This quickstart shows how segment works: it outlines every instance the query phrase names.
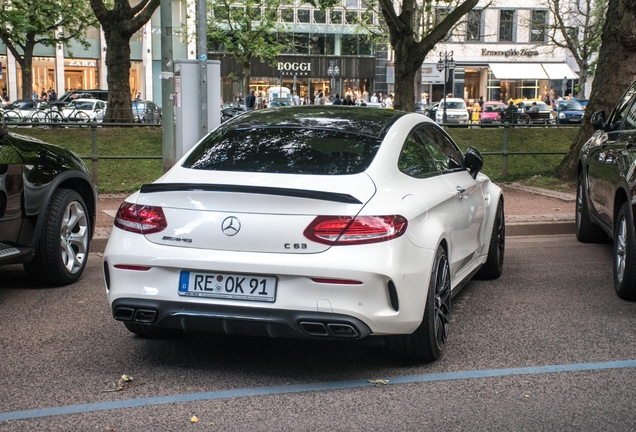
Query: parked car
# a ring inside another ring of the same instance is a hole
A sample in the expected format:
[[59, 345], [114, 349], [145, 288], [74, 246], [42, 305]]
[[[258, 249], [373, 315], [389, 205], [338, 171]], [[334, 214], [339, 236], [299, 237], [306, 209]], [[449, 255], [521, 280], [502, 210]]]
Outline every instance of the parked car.
[[246, 105], [237, 103], [235, 104], [228, 104], [223, 105], [225, 106], [221, 110], [221, 123], [222, 123], [234, 117], [247, 111]]
[[580, 104], [578, 100], [571, 99], [569, 100], [557, 100], [555, 103], [555, 110], [557, 118], [558, 123], [563, 124], [572, 124], [570, 123], [581, 124], [584, 112], [584, 107]]
[[158, 337], [179, 330], [205, 331], [314, 339], [359, 339], [373, 335], [386, 337], [388, 347], [396, 356], [429, 361], [440, 357], [447, 341], [451, 298], [477, 271], [484, 278], [496, 278], [502, 273], [505, 243], [503, 191], [480, 172], [484, 161], [473, 147], [463, 154], [449, 136], [431, 120], [417, 113], [336, 106], [304, 106], [254, 110], [228, 121], [207, 135], [160, 179], [128, 197], [118, 210], [103, 259], [107, 295], [114, 317], [139, 336]]
[[489, 123], [500, 123], [502, 120], [502, 113], [506, 110], [506, 106], [504, 103], [497, 101], [486, 101], [483, 105], [482, 111], [480, 113], [480, 122], [488, 124]]
[[628, 300], [636, 300], [636, 244], [633, 197], [636, 193], [636, 150], [633, 145], [634, 135], [636, 128], [636, 82], [634, 82], [623, 95], [606, 120], [605, 111], [595, 112], [591, 117], [590, 123], [596, 131], [580, 150], [578, 165], [578, 177], [576, 215], [576, 236], [582, 242], [594, 242], [605, 241], [608, 235], [614, 241], [612, 269], [615, 289], [619, 297]]
[[61, 107], [68, 105], [72, 101], [78, 99], [98, 99], [104, 102], [108, 102], [108, 91], [99, 89], [92, 89], [84, 90], [81, 89], [77, 90], [73, 90], [65, 93], [56, 100], [55, 104]]
[[[435, 117], [436, 123], [469, 123], [469, 113], [465, 101], [460, 98], [446, 98], [441, 101], [436, 111]], [[446, 105], [446, 121], [443, 120], [444, 110], [444, 105]]]
[[423, 109], [425, 115], [430, 118], [434, 120], [435, 120], [435, 115], [439, 105], [439, 102], [433, 102], [425, 105]]
[[88, 258], [90, 242], [94, 231], [97, 204], [95, 187], [85, 165], [79, 157], [67, 150], [26, 136], [8, 133], [6, 129], [0, 129], [0, 265], [23, 264], [28, 278], [49, 285], [66, 285], [74, 282], [81, 276]]
[[36, 121], [45, 121], [46, 111], [50, 108], [50, 104], [45, 100], [21, 99], [15, 101], [2, 109], [6, 110], [10, 110], [18, 114], [14, 119], [10, 116], [6, 119], [9, 121], [18, 121], [29, 122], [33, 120]]
[[102, 123], [106, 112], [106, 103], [97, 99], [76, 99], [63, 108], [62, 114], [65, 120], [70, 121], [82, 121], [86, 118], [90, 121], [95, 121], [98, 123]]
[[132, 105], [133, 114], [135, 122], [139, 123], [143, 123], [160, 124], [162, 119], [161, 109], [158, 105], [151, 101], [133, 100]]
[[[552, 116], [551, 111], [547, 104], [540, 100], [523, 100], [519, 102], [518, 101], [517, 105], [519, 113], [528, 114], [532, 123], [539, 124], [547, 124], [552, 123]], [[531, 112], [530, 109], [534, 103], [538, 108], [538, 112]]]
[[273, 98], [267, 102], [267, 107], [290, 106], [294, 104], [291, 98]]

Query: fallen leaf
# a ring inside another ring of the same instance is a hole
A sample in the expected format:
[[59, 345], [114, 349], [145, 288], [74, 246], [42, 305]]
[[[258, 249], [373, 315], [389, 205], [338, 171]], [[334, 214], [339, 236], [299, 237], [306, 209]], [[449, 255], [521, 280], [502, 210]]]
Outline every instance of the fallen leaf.
[[105, 430], [113, 432], [117, 430], [113, 427], [106, 427]]
[[561, 209], [559, 208], [553, 208], [553, 211], [561, 211]]
[[380, 384], [382, 385], [386, 385], [389, 381], [389, 380], [376, 379], [378, 380], [368, 380], [368, 382], [369, 382], [376, 385]]
[[113, 389], [107, 390], [102, 390], [102, 392], [114, 392], [123, 390], [130, 387], [143, 385], [145, 383], [132, 383], [134, 379], [130, 376], [125, 374], [123, 374], [118, 383], [112, 383], [113, 387]]
[[195, 416], [191, 416], [193, 417], [190, 420], [190, 422], [194, 423], [198, 423], [199, 419]]
[[525, 395], [525, 398], [531, 398], [531, 396], [529, 395]]

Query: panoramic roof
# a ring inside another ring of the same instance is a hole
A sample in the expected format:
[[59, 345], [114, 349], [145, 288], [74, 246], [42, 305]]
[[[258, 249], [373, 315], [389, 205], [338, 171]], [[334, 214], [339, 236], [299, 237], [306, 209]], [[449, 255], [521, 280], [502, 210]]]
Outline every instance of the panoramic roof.
[[333, 130], [341, 132], [359, 134], [378, 138], [382, 138], [390, 126], [399, 118], [408, 113], [399, 111], [363, 107], [320, 105], [292, 107], [279, 107], [255, 110], [241, 115], [224, 124], [223, 128], [238, 129], [274, 127]]

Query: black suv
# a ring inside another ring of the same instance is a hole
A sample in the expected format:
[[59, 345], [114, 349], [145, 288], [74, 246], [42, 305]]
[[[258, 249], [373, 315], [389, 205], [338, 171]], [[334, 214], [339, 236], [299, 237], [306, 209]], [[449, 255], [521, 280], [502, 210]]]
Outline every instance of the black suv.
[[576, 214], [576, 236], [582, 242], [606, 241], [608, 235], [613, 239], [614, 245], [613, 261], [614, 283], [618, 297], [629, 300], [636, 300], [636, 241], [634, 221], [635, 204], [633, 198], [636, 194], [636, 109], [636, 82], [634, 82], [624, 94], [607, 119], [604, 111], [595, 112], [591, 118], [591, 124], [596, 130], [592, 137], [585, 143], [579, 154]]
[[82, 99], [98, 99], [107, 102], [108, 96], [108, 90], [92, 89], [87, 90], [75, 90], [68, 92], [59, 97], [55, 104], [65, 106], [69, 104], [72, 100], [81, 98]]
[[90, 242], [94, 231], [97, 203], [96, 188], [83, 161], [70, 151], [23, 135], [17, 135], [0, 128], [0, 265], [22, 263], [29, 277], [48, 285], [65, 285], [75, 282], [81, 275], [87, 262]]

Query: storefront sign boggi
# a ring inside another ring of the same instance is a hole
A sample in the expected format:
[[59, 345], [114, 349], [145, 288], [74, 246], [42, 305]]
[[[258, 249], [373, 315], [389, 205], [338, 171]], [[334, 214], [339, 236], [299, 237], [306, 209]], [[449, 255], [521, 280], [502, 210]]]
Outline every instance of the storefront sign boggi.
[[311, 71], [311, 62], [277, 62], [277, 69], [281, 75], [289, 75], [308, 76]]

